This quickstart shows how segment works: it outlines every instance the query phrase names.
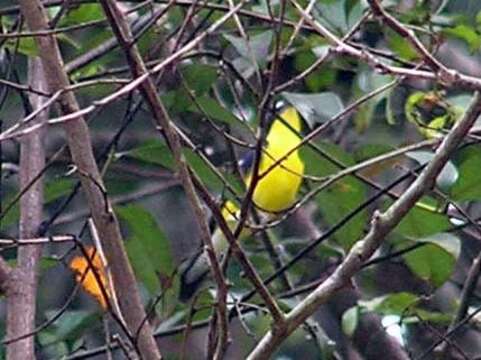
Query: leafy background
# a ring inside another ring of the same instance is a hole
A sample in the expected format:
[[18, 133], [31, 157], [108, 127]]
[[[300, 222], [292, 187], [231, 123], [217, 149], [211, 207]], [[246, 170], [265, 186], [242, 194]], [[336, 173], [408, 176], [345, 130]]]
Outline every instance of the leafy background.
[[[474, 220], [479, 217], [481, 151], [475, 140], [458, 150], [437, 181], [437, 188], [410, 211], [376, 256], [379, 260], [359, 272], [353, 289], [348, 289], [316, 312], [310, 332], [301, 328], [285, 342], [277, 356], [281, 359], [332, 357], [350, 359], [354, 352], [367, 359], [376, 354], [376, 339], [367, 340], [364, 348], [359, 347], [364, 318], [375, 315], [385, 326], [386, 332], [416, 359], [456, 316], [460, 294], [469, 266], [480, 249], [479, 227], [466, 225], [466, 218], [454, 209], [452, 203], [460, 205]], [[150, 123], [149, 112], [134, 93], [90, 115], [89, 124], [98, 160], [106, 169], [104, 177], [124, 232], [128, 254], [137, 277], [145, 306], [154, 306], [153, 320], [167, 358], [179, 358], [183, 346], [189, 359], [204, 351], [206, 327], [192, 331], [186, 340], [182, 332], [167, 336], [169, 328], [189, 322], [202, 322], [212, 315], [213, 294], [205, 290], [199, 298], [195, 315], [189, 320], [189, 305], [177, 302], [178, 265], [200, 246], [192, 215], [177, 180], [171, 154]], [[195, 54], [167, 71], [158, 85], [159, 93], [175, 123], [194, 142], [196, 152], [185, 146], [185, 158], [211, 192], [219, 197], [230, 197], [229, 186], [241, 194], [244, 188], [231, 166], [246, 149], [228, 142], [222, 133], [229, 132], [252, 144], [262, 86], [273, 54], [277, 34], [274, 26], [260, 17], [270, 15], [265, 0], [244, 7], [259, 16], [241, 17], [249, 39], [240, 36], [232, 20], [207, 39]], [[316, 180], [404, 145], [420, 142], [425, 135], [408, 118], [405, 107], [411, 93], [436, 89], [436, 85], [413, 79], [403, 82], [361, 104], [353, 112], [301, 149], [307, 176], [300, 198], [317, 186]], [[329, 273], [368, 228], [373, 209], [387, 207], [394, 199], [387, 195], [370, 200], [377, 190], [359, 177], [349, 175], [319, 192], [306, 203], [301, 214], [269, 231], [285, 263], [306, 246], [313, 236], [303, 224], [301, 215], [310, 217], [319, 231], [325, 231], [350, 218], [323, 242], [289, 269], [288, 276], [296, 288]], [[481, 4], [477, 1], [383, 1], [383, 6], [404, 23], [410, 25], [425, 42], [437, 48], [437, 56], [443, 63], [475, 75], [481, 75]], [[370, 67], [351, 58], [332, 55], [324, 65], [277, 94], [274, 99], [286, 101], [296, 107], [306, 121], [306, 132], [323, 124], [359, 97], [393, 80], [393, 76], [376, 74]], [[105, 331], [116, 332], [115, 324], [87, 294], [79, 292], [58, 319], [37, 333], [36, 340], [40, 358], [61, 358], [105, 344]], [[76, 233], [87, 245], [91, 240], [83, 229], [87, 214], [82, 193], [76, 190], [77, 179], [69, 173], [70, 158], [64, 152], [47, 170], [45, 180], [45, 220], [60, 211], [48, 234]], [[74, 279], [66, 264], [77, 251], [69, 244], [45, 246], [38, 298], [38, 325], [57, 315], [74, 289]], [[14, 169], [20, 155], [17, 141], [2, 142], [1, 235], [7, 237], [16, 236], [19, 213], [17, 202], [18, 175]], [[412, 175], [391, 190], [391, 195], [400, 195], [419, 168], [432, 158], [432, 151], [423, 149], [375, 164], [359, 173], [383, 188], [405, 174]], [[279, 86], [307, 68], [329, 51], [325, 40], [305, 29], [296, 36], [285, 55], [275, 82]], [[188, 7], [178, 5], [143, 32], [137, 42], [145, 59], [154, 62], [164, 57], [182, 23]], [[405, 39], [374, 21], [365, 22], [353, 41], [385, 52], [398, 61], [418, 61], [417, 53]], [[341, 37], [360, 19], [367, 6], [360, 0], [320, 0], [312, 11], [317, 20]], [[112, 33], [103, 21], [90, 26], [62, 33], [59, 38], [67, 68], [82, 54], [111, 39]], [[0, 65], [3, 79], [26, 82], [26, 59], [39, 53], [31, 37], [0, 41]], [[232, 342], [227, 358], [243, 358], [267, 328], [271, 320], [260, 312], [249, 312], [232, 322]], [[122, 51], [115, 48], [100, 58], [70, 72], [71, 81], [80, 82], [108, 77], [129, 78]], [[4, 130], [26, 115], [21, 93], [4, 85], [1, 89], [1, 121]], [[101, 6], [93, 2], [75, 3], [56, 25], [61, 28], [103, 20]], [[251, 237], [243, 243], [261, 277], [266, 278], [275, 270], [257, 238]], [[472, 356], [481, 354], [477, 318], [455, 340]], [[185, 41], [219, 18], [224, 12], [198, 8], [194, 28], [188, 28], [181, 41]], [[99, 83], [76, 92], [83, 106], [112, 92], [118, 85]], [[234, 260], [227, 271], [233, 294], [240, 295], [251, 289]], [[64, 144], [61, 130], [50, 126], [45, 142], [49, 158]], [[452, 106], [464, 107], [469, 94], [454, 90], [443, 95]], [[134, 28], [151, 14], [150, 5], [129, 14]], [[1, 16], [2, 27], [9, 31], [18, 27], [16, 13]], [[285, 311], [293, 307], [305, 293], [281, 300]], [[281, 32], [281, 46], [286, 46], [294, 30], [286, 25]], [[286, 6], [286, 18], [293, 21], [300, 19], [292, 6]], [[470, 302], [469, 312], [477, 311], [480, 304], [476, 291]], [[5, 308], [3, 298], [0, 302], [0, 331], [4, 328]], [[2, 249], [2, 256], [14, 260], [16, 249]], [[281, 282], [275, 280], [270, 287], [275, 294], [283, 291]], [[1, 1], [0, 12], [16, 2]], [[51, 5], [48, 12], [54, 17], [59, 8]], [[75, 196], [64, 209], [65, 201], [73, 192]], [[273, 1], [272, 8], [278, 13], [279, 2]], [[125, 10], [134, 5], [125, 2]]]

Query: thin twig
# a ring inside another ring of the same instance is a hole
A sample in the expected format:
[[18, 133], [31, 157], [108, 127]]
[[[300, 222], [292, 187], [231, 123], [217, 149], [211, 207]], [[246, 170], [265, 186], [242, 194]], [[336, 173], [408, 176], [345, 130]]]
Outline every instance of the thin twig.
[[463, 117], [453, 128], [443, 140], [436, 152], [432, 160], [425, 168], [420, 175], [409, 187], [400, 198], [396, 201], [383, 213], [376, 211], [373, 217], [371, 227], [366, 236], [355, 244], [343, 262], [330, 277], [293, 309], [286, 317], [286, 332], [277, 334], [273, 329], [267, 333], [247, 358], [251, 360], [268, 358], [283, 341], [289, 335], [335, 293], [345, 286], [353, 276], [381, 245], [386, 236], [402, 219], [422, 196], [433, 187], [436, 178], [444, 167], [452, 153], [462, 141], [481, 113], [481, 97], [479, 93], [475, 93], [472, 102]]
[[[178, 169], [178, 174], [189, 202], [193, 209], [194, 215], [200, 230], [201, 239], [205, 246], [210, 263], [218, 289], [218, 307], [219, 329], [227, 336], [228, 332], [227, 321], [227, 308], [226, 304], [227, 288], [213, 245], [207, 220], [198, 197], [195, 191], [189, 168], [183, 155], [179, 136], [172, 126], [172, 122], [163, 104], [157, 94], [156, 87], [151, 77], [147, 76], [144, 81], [139, 84], [142, 93], [152, 112], [154, 123], [162, 128]], [[133, 75], [139, 79], [149, 74], [135, 44], [132, 44], [132, 34], [123, 14], [119, 10], [116, 4], [110, 0], [102, 0], [101, 4], [115, 34], [120, 44], [123, 48]], [[243, 6], [242, 0], [228, 15], [221, 18], [225, 21]], [[206, 31], [187, 44], [198, 43], [208, 31]], [[210, 29], [223, 23], [218, 20]]]

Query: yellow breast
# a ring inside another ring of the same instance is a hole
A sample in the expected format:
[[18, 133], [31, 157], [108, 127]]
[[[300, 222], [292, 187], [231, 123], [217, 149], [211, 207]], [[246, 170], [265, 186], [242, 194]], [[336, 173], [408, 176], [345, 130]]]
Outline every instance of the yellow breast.
[[[294, 203], [301, 184], [304, 171], [304, 165], [299, 156], [298, 146], [301, 141], [301, 137], [296, 132], [300, 130], [300, 119], [298, 113], [294, 108], [290, 107], [285, 110], [280, 115], [293, 129], [286, 125], [281, 120], [275, 120], [266, 138], [267, 146], [261, 158], [261, 163], [259, 169], [259, 173], [262, 177], [256, 186], [253, 196], [253, 200], [257, 207], [264, 211], [271, 212], [279, 212], [287, 209]], [[292, 149], [293, 151], [283, 161], [272, 168], [274, 163], [288, 154]], [[245, 180], [248, 186], [251, 181], [251, 175]]]

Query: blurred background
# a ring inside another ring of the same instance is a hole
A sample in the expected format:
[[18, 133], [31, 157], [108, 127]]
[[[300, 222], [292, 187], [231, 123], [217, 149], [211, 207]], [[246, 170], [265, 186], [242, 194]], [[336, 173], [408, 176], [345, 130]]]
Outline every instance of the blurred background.
[[[268, 238], [282, 264], [293, 262], [283, 274], [279, 274], [268, 286], [286, 312], [294, 307], [320, 281], [328, 276], [369, 228], [373, 210], [387, 208], [415, 178], [421, 167], [433, 157], [433, 148], [426, 147], [386, 160], [381, 160], [324, 188], [321, 181], [346, 168], [405, 146], [444, 135], [466, 107], [473, 93], [454, 87], [445, 88], [441, 82], [378, 73], [366, 63], [330, 50], [328, 44], [307, 22], [299, 25], [300, 15], [290, 2], [259, 0], [245, 5], [237, 20], [232, 19], [204, 39], [195, 49], [154, 76], [159, 94], [176, 126], [186, 135], [183, 144], [188, 163], [220, 204], [228, 198], [238, 203], [246, 192], [236, 164], [255, 144], [265, 89], [272, 91], [263, 113], [268, 121], [274, 120], [278, 101], [294, 106], [304, 119], [303, 136], [334, 118], [333, 123], [299, 150], [307, 171], [298, 199], [302, 205], [274, 227], [245, 236], [242, 245], [263, 280], [277, 271], [264, 240]], [[275, 359], [433, 359], [481, 359], [478, 313], [477, 271], [468, 300], [461, 297], [480, 249], [479, 215], [481, 153], [475, 135], [459, 149], [438, 178], [435, 189], [413, 208], [357, 277], [284, 342]], [[144, 303], [166, 359], [204, 359], [210, 319], [215, 302], [215, 287], [207, 282], [194, 304], [178, 302], [179, 265], [202, 247], [193, 215], [175, 172], [172, 157], [159, 129], [153, 127], [149, 109], [136, 91], [87, 114], [97, 162], [102, 169], [108, 195], [115, 206]], [[38, 299], [36, 346], [38, 359], [126, 358], [119, 349], [106, 351], [109, 336], [121, 332], [115, 322], [88, 293], [79, 288], [68, 263], [81, 253], [74, 242], [43, 245]], [[74, 91], [83, 108], [121, 88], [131, 77], [122, 50], [116, 45], [99, 4], [93, 1], [45, 1], [45, 5], [59, 32], [57, 36], [71, 81], [81, 86]], [[382, 1], [384, 8], [415, 33], [442, 64], [473, 76], [481, 75], [481, 3], [473, 0], [439, 1]], [[229, 9], [229, 2], [179, 1], [118, 2], [127, 15], [142, 56], [151, 67], [202, 33]], [[393, 66], [412, 68], [425, 66], [411, 43], [370, 15], [367, 3], [356, 0], [318, 0], [312, 8], [313, 18], [340, 38], [350, 33], [348, 43]], [[45, 200], [43, 230], [46, 235], [73, 234], [86, 246], [93, 243], [87, 224], [89, 213], [72, 164], [61, 127], [47, 126], [44, 139], [48, 164], [44, 174]], [[28, 104], [27, 59], [39, 53], [32, 37], [0, 37], [0, 126], [4, 132], [31, 113]], [[258, 296], [241, 302], [232, 301], [231, 339], [226, 359], [244, 359], [272, 323]], [[1, 142], [0, 238], [18, 238], [19, 143], [17, 138]], [[0, 22], [2, 34], [27, 31], [15, 1], [0, 0]], [[232, 258], [226, 271], [232, 297], [238, 300], [252, 289], [239, 264]], [[461, 318], [473, 314], [449, 339], [448, 344], [430, 348], [459, 320], [460, 304], [464, 306]], [[14, 265], [17, 247], [2, 246], [0, 254]], [[4, 337], [5, 301], [0, 297], [0, 334]], [[385, 90], [365, 99], [348, 112], [345, 107], [384, 86]], [[50, 107], [50, 119], [61, 115], [55, 105]], [[284, 16], [286, 22], [281, 27], [272, 17]], [[314, 241], [317, 245], [302, 255], [296, 256]]]

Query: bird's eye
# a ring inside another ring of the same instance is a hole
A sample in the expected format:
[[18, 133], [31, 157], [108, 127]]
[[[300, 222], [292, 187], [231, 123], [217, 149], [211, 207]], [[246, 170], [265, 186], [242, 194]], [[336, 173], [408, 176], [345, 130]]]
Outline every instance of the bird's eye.
[[274, 104], [274, 108], [276, 112], [279, 112], [280, 111], [287, 105], [285, 101], [281, 100], [279, 100]]

